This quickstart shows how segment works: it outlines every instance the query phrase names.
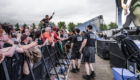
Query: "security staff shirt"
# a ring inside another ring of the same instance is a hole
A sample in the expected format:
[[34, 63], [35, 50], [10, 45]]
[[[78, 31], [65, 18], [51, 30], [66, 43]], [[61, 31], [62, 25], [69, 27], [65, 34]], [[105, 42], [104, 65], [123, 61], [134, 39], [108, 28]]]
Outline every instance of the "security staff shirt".
[[86, 46], [91, 46], [95, 47], [96, 36], [93, 32], [89, 31], [91, 32], [86, 32], [84, 36], [84, 39], [88, 39], [87, 40]]
[[72, 50], [73, 51], [79, 51], [80, 48], [82, 43], [82, 36], [78, 34], [72, 37], [72, 43], [74, 43]]

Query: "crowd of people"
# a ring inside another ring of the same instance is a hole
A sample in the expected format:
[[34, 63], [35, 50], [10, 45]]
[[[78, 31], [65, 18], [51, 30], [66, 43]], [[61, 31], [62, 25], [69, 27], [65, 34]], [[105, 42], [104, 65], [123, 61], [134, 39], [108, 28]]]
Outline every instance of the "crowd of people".
[[[15, 29], [12, 25], [6, 24], [2, 24], [0, 27], [0, 64], [4, 59], [6, 57], [11, 57], [13, 56], [15, 52], [20, 53], [22, 54], [24, 51], [29, 49], [33, 47], [37, 47], [40, 48], [45, 45], [51, 45], [51, 47], [53, 47], [55, 46], [55, 42], [59, 42], [61, 49], [65, 52], [66, 56], [70, 51], [71, 55], [72, 64], [72, 68], [71, 72], [75, 73], [80, 72], [80, 68], [81, 62], [85, 64], [85, 66], [87, 74], [86, 76], [83, 76], [83, 78], [89, 80], [94, 77], [95, 77], [95, 73], [93, 68], [92, 63], [95, 63], [95, 43], [97, 36], [92, 31], [92, 26], [90, 25], [87, 26], [87, 32], [84, 31], [80, 32], [80, 29], [76, 29], [69, 33], [66, 30], [62, 29], [60, 30], [56, 27], [55, 26], [51, 27], [53, 25], [46, 25], [48, 26], [41, 28], [43, 29], [33, 29], [31, 25], [30, 29], [29, 27], [22, 28], [20, 29]], [[45, 22], [49, 23], [49, 21], [52, 17], [49, 18], [48, 14], [46, 17], [47, 17], [48, 21], [46, 20], [42, 20], [42, 22], [47, 21]], [[90, 75], [90, 71], [91, 69], [91, 73]], [[102, 36], [102, 34], [99, 35]], [[82, 55], [82, 53], [83, 54], [83, 58]], [[82, 57], [82, 60], [81, 58]], [[76, 64], [77, 63], [79, 64]]]
[[96, 31], [96, 34], [98, 37], [99, 38], [107, 39], [107, 34], [105, 33], [104, 35], [103, 32]]

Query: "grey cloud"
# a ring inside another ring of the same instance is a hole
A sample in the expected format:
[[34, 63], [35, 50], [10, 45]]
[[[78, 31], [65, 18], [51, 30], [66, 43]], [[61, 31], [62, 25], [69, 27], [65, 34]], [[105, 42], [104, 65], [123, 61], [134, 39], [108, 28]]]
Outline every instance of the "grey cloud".
[[60, 21], [64, 21], [68, 24], [69, 22], [73, 22], [75, 23], [80, 22], [84, 22], [89, 20], [99, 15], [103, 15], [106, 23], [109, 24], [109, 22], [114, 21], [115, 21], [115, 0], [0, 0], [0, 22], [7, 22], [12, 24], [16, 24], [17, 22], [21, 25], [25, 23], [27, 23], [28, 25], [32, 25], [30, 24], [35, 23], [37, 26], [39, 22], [42, 18], [44, 18], [46, 14], [50, 15], [50, 17], [54, 10], [56, 14], [55, 14], [53, 19], [51, 20], [56, 23]]

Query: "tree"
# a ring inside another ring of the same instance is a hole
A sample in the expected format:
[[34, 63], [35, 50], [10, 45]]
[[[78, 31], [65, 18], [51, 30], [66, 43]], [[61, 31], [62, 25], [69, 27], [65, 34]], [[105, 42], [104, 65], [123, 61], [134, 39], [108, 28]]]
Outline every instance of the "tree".
[[103, 30], [107, 30], [107, 25], [105, 24], [103, 24]]
[[50, 23], [54, 26], [56, 26], [54, 22], [48, 22]]
[[100, 29], [103, 30], [107, 30], [107, 25], [105, 24], [101, 24], [100, 27], [101, 25]]
[[19, 26], [18, 22], [17, 24], [16, 22], [15, 29], [20, 29]]
[[71, 32], [74, 30], [75, 26], [76, 25], [72, 22], [71, 21], [68, 25], [68, 31]]
[[83, 24], [81, 23], [77, 23], [76, 27], [77, 26]]
[[[67, 29], [65, 23], [66, 22], [60, 22], [62, 21], [58, 22], [58, 28], [61, 29], [61, 28], [64, 29], [64, 30]], [[63, 27], [64, 28], [62, 28], [62, 27]]]
[[39, 23], [38, 25], [39, 27], [43, 26], [43, 23]]
[[27, 25], [27, 24], [24, 23], [23, 26], [24, 30]]
[[35, 23], [33, 23], [33, 29], [37, 28], [36, 27]]
[[107, 26], [110, 26], [109, 30], [110, 29], [118, 28], [118, 25], [116, 23], [112, 22]]

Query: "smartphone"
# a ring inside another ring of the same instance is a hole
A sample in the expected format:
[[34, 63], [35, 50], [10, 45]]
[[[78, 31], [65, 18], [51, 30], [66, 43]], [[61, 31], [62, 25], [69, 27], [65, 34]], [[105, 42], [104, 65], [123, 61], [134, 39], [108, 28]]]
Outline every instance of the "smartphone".
[[36, 43], [38, 40], [38, 38], [36, 38], [35, 41]]
[[47, 38], [45, 42], [48, 43], [45, 45], [49, 45], [49, 42]]

